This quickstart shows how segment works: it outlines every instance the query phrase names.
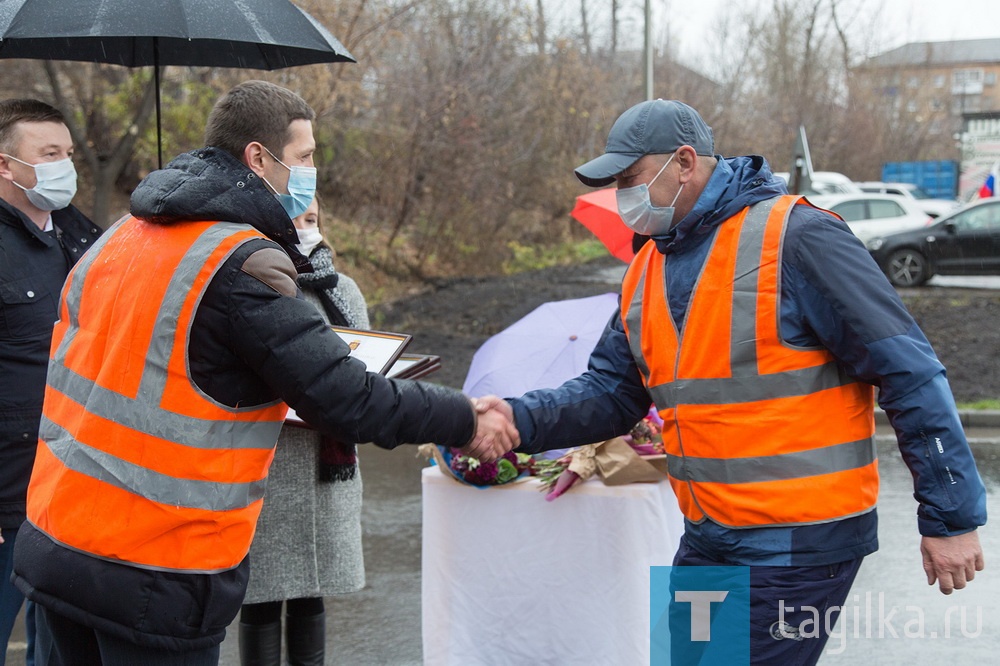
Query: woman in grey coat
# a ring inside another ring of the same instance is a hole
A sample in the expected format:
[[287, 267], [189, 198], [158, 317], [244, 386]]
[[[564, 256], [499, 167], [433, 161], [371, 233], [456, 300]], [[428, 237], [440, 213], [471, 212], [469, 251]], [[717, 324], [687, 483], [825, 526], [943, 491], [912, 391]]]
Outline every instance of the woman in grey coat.
[[[323, 438], [314, 430], [287, 425], [281, 431], [269, 476], [265, 499], [250, 552], [250, 577], [239, 626], [239, 643], [242, 666], [276, 666], [281, 663], [282, 624], [281, 609], [285, 605], [285, 633], [289, 664], [319, 665], [324, 663], [325, 631], [324, 596], [361, 590], [365, 583], [360, 524], [362, 485], [353, 444]], [[293, 220], [300, 240], [299, 249], [309, 258], [316, 272], [299, 275], [298, 282], [304, 296], [318, 308], [330, 324], [365, 329], [369, 327], [367, 305], [355, 281], [335, 270], [333, 250], [322, 241], [319, 202], [317, 198], [303, 214]]]

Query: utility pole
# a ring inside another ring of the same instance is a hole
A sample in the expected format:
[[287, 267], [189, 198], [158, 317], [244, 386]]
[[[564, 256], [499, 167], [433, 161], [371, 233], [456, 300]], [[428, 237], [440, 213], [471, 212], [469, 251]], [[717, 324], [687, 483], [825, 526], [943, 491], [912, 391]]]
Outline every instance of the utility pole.
[[645, 0], [644, 10], [644, 90], [646, 99], [650, 100], [654, 98], [653, 87], [653, 57], [652, 34], [651, 5], [652, 0]]

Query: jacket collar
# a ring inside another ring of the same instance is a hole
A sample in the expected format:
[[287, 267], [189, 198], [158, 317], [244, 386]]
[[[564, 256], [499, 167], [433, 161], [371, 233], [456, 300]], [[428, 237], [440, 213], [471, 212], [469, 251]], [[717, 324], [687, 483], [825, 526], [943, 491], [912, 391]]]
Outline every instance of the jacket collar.
[[290, 219], [274, 196], [252, 170], [224, 150], [212, 147], [207, 147], [179, 155], [162, 169], [150, 173], [139, 185], [130, 198], [130, 214], [156, 224], [168, 225], [175, 222], [224, 220], [249, 224], [282, 247], [288, 254], [300, 273], [313, 270], [308, 260], [297, 249], [298, 236]]
[[[53, 235], [44, 231], [39, 227], [19, 209], [16, 208], [3, 199], [0, 199], [0, 221], [11, 226], [21, 229], [34, 237], [40, 242], [49, 247], [54, 246], [58, 243]], [[59, 228], [59, 213], [62, 211], [52, 211], [53, 226]]]
[[716, 168], [691, 211], [680, 220], [663, 236], [654, 237], [657, 248], [662, 254], [680, 253], [696, 245], [717, 226], [750, 205], [788, 192], [783, 181], [773, 175], [765, 159], [761, 156], [756, 155], [727, 158], [717, 155]]

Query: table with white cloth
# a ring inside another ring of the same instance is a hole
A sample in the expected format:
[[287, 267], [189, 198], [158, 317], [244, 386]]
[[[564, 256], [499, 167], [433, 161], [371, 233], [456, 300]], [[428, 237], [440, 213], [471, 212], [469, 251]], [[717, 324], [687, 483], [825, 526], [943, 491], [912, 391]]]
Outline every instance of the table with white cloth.
[[649, 664], [649, 566], [670, 565], [683, 529], [683, 519], [668, 482], [605, 486], [598, 478], [579, 484], [552, 502], [546, 502], [537, 478], [486, 489], [461, 484], [443, 474], [437, 466], [423, 469], [422, 624], [424, 662], [430, 666], [612, 664], [617, 666]]

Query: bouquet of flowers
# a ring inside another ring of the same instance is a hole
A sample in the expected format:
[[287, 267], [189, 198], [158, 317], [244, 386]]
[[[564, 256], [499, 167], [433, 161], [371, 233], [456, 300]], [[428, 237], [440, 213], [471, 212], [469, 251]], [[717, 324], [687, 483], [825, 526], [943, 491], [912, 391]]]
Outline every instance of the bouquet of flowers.
[[533, 462], [532, 456], [525, 454], [519, 454], [509, 451], [501, 458], [494, 462], [482, 462], [475, 458], [460, 454], [452, 449], [449, 467], [455, 476], [473, 485], [480, 486], [500, 485], [512, 482], [525, 472], [530, 472]]
[[659, 455], [665, 453], [662, 438], [663, 421], [654, 405], [645, 418], [633, 427], [629, 434], [623, 436], [622, 439], [631, 446], [634, 451], [641, 456], [650, 455]]
[[570, 469], [576, 450], [572, 450], [557, 459], [537, 459], [531, 473], [540, 481], [543, 491], [546, 491], [546, 501], [552, 501], [564, 493], [581, 480], [585, 480], [579, 472]]
[[556, 499], [578, 483], [598, 473], [607, 485], [649, 481], [661, 481], [666, 471], [655, 468], [649, 461], [655, 458], [663, 458], [662, 420], [654, 407], [627, 435], [602, 442], [573, 449], [554, 459], [509, 452], [495, 462], [482, 462], [475, 458], [461, 454], [458, 450], [431, 444], [420, 445], [419, 452], [432, 460], [457, 481], [480, 487], [502, 486], [527, 475], [538, 477], [548, 502]]
[[[661, 456], [664, 452], [662, 437], [663, 422], [654, 405], [643, 420], [636, 424], [627, 435], [576, 449], [554, 460], [536, 460], [532, 473], [540, 479], [547, 501], [552, 501], [581, 481], [585, 480], [597, 472], [610, 485], [631, 481], [659, 480], [660, 472], [648, 468], [624, 474], [625, 481], [618, 478], [611, 480], [612, 476], [621, 476], [622, 471], [631, 465], [630, 460], [635, 460], [637, 456]], [[650, 466], [640, 461], [635, 461], [638, 465]]]
[[526, 474], [530, 474], [535, 461], [531, 455], [508, 452], [500, 459], [494, 462], [482, 462], [475, 458], [462, 454], [456, 449], [428, 444], [419, 446], [419, 452], [425, 456], [432, 459], [448, 474], [459, 481], [480, 487], [494, 486], [507, 484]]

